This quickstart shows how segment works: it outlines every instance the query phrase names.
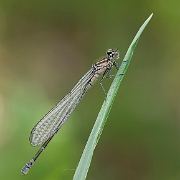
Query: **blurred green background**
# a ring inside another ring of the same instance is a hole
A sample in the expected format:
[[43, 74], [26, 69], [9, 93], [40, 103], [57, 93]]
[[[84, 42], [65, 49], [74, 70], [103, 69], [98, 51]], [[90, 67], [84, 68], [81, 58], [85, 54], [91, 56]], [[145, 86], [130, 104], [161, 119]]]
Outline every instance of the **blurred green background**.
[[[72, 114], [69, 119], [54, 138], [26, 176], [20, 174], [21, 169], [33, 156], [39, 148], [30, 146], [28, 138], [32, 128], [63, 96], [67, 94], [79, 79], [90, 69], [92, 64], [104, 56], [107, 49], [112, 48], [118, 48], [121, 54], [119, 62], [123, 59], [127, 49], [139, 28], [151, 13], [155, 14], [143, 33], [135, 51], [132, 61], [123, 81], [102, 135], [94, 154], [88, 175], [86, 180], [107, 180], [111, 179], [126, 180], [180, 180], [180, 69], [180, 52], [179, 48], [180, 36], [180, 1], [164, 1], [160, 0], [154, 1], [120, 1], [114, 0], [92, 1], [64, 1], [60, 0], [44, 1], [1, 0], [0, 5], [0, 179], [13, 180], [29, 179], [48, 180], [72, 179], [74, 173], [89, 135], [105, 96], [98, 81], [88, 92]], [[113, 79], [107, 79], [102, 82], [107, 91]]]

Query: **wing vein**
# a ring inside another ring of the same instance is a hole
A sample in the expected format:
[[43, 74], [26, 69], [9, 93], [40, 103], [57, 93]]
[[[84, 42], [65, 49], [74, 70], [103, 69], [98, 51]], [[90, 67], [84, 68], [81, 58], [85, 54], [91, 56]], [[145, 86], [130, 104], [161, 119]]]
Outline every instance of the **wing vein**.
[[41, 144], [46, 141], [57, 132], [70, 115], [81, 99], [89, 87], [88, 83], [92, 78], [94, 75], [94, 70], [92, 67], [78, 82], [71, 91], [50, 110], [34, 127], [31, 132], [30, 137], [30, 142], [32, 146], [36, 146]]

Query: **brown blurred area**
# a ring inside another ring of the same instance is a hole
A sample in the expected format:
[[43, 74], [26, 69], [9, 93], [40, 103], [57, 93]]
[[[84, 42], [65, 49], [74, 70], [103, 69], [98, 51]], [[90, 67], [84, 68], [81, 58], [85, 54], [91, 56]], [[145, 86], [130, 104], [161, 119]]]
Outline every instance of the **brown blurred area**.
[[[75, 84], [91, 67], [94, 62], [105, 56], [106, 50], [110, 48], [118, 48], [120, 55], [120, 64], [131, 42], [139, 28], [151, 13], [154, 13], [153, 17], [143, 33], [135, 50], [132, 61], [123, 81], [102, 135], [96, 148], [88, 175], [87, 180], [107, 180], [111, 179], [126, 180], [180, 180], [180, 174], [180, 83], [179, 79], [180, 75], [179, 45], [180, 39], [180, 13], [179, 8], [180, 2], [176, 1], [106, 1], [56, 1], [32, 1], [9, 0], [0, 2], [0, 179], [48, 179], [72, 179], [74, 173], [95, 120], [105, 97], [101, 87], [98, 82], [91, 88], [67, 121], [32, 168], [28, 175], [24, 178], [20, 173], [21, 168], [39, 149], [31, 147], [28, 140], [31, 129], [62, 97], [68, 93]], [[113, 79], [107, 79], [102, 83], [107, 91]]]

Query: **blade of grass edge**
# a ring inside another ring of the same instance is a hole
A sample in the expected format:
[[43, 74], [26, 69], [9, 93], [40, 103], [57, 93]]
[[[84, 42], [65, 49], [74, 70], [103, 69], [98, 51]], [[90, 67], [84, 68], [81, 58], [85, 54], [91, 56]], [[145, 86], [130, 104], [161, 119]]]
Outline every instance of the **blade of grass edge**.
[[114, 100], [117, 93], [122, 80], [131, 60], [133, 53], [141, 34], [152, 17], [153, 15], [152, 13], [140, 28], [129, 47], [127, 52], [121, 64], [116, 76], [113, 81], [109, 90], [106, 98], [102, 106], [95, 123], [88, 140], [80, 160], [77, 168], [74, 175], [73, 180], [85, 180], [90, 165], [94, 150], [97, 144], [101, 134], [111, 108]]

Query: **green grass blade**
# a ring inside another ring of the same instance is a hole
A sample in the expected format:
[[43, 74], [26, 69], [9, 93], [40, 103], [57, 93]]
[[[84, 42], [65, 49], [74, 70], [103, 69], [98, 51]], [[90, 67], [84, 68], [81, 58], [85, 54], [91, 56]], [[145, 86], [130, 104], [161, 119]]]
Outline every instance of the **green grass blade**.
[[138, 32], [134, 38], [130, 46], [129, 47], [127, 52], [123, 60], [115, 78], [114, 79], [110, 88], [108, 92], [107, 97], [104, 102], [100, 111], [97, 118], [86, 145], [79, 163], [73, 178], [73, 180], [85, 180], [90, 165], [94, 150], [97, 144], [101, 134], [111, 108], [114, 100], [117, 93], [122, 80], [131, 60], [133, 53], [141, 34], [152, 17], [152, 13], [149, 17], [140, 28]]

